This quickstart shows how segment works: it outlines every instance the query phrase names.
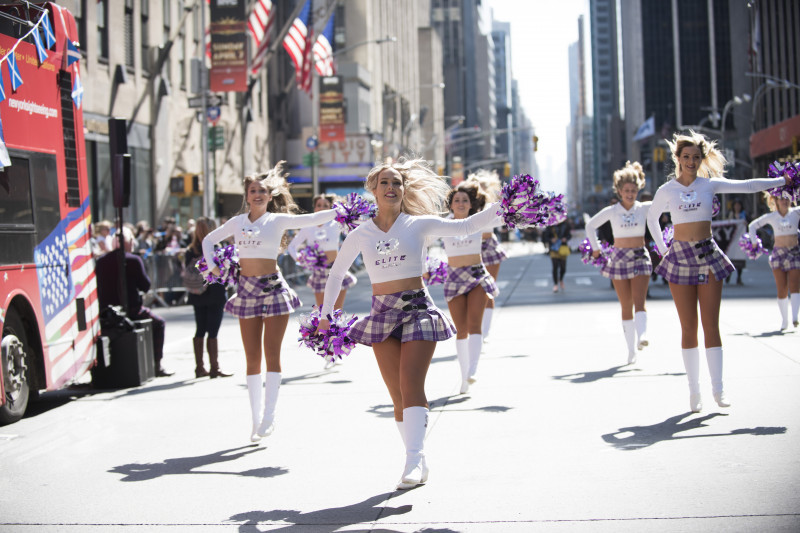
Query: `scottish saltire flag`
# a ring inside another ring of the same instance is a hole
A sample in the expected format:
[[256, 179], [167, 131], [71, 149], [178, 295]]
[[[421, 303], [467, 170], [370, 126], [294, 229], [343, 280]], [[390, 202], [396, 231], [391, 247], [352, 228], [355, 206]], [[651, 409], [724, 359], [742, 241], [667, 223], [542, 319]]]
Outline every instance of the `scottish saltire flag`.
[[76, 45], [69, 40], [67, 40], [66, 53], [66, 62], [67, 68], [76, 61], [80, 60], [80, 53]]
[[331, 15], [323, 31], [317, 39], [314, 45], [313, 50], [315, 64], [315, 68], [318, 74], [322, 76], [331, 76], [335, 74], [335, 65], [333, 59], [333, 53], [332, 46], [334, 30], [334, 15]]
[[40, 34], [38, 29], [33, 29], [32, 35], [37, 54], [40, 64], [45, 62], [48, 56], [45, 48], [42, 43]]
[[2, 102], [6, 98], [4, 86], [2, 79], [2, 75], [0, 73], [0, 102]]
[[56, 41], [54, 33], [53, 28], [49, 20], [48, 12], [45, 12], [42, 17], [40, 26], [44, 34], [45, 43], [48, 50], [52, 48]]
[[16, 91], [18, 87], [22, 85], [23, 83], [16, 60], [14, 52], [7, 55], [7, 61], [9, 76], [11, 80], [12, 90]]
[[0, 122], [0, 169], [11, 165], [11, 163], [7, 148], [4, 139], [4, 134], [2, 128], [2, 122]]
[[655, 135], [655, 116], [651, 116], [639, 127], [636, 133], [633, 138], [633, 141], [637, 141], [645, 139]]
[[79, 74], [76, 72], [72, 91], [71, 95], [76, 107], [79, 108], [81, 107], [84, 90], [80, 80]]

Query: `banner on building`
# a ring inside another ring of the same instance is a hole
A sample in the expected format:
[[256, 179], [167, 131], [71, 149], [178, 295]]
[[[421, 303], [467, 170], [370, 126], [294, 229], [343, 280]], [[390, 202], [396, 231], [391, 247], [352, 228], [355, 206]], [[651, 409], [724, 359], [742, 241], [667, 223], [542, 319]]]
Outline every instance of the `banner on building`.
[[243, 92], [247, 90], [248, 81], [246, 0], [211, 0], [210, 5], [211, 22], [210, 27], [210, 50], [212, 66], [209, 74], [210, 90], [214, 92]]
[[341, 77], [337, 76], [329, 76], [320, 78], [320, 101], [319, 134], [320, 142], [339, 142], [346, 140], [345, 129], [345, 113], [344, 108], [343, 85]]

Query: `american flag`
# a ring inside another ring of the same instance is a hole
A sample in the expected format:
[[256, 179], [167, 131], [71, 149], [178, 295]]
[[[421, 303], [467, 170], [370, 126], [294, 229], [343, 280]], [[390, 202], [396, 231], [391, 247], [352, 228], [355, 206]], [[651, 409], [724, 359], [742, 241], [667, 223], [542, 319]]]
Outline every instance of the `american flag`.
[[331, 76], [335, 74], [335, 64], [333, 58], [333, 53], [332, 46], [334, 30], [334, 16], [331, 15], [323, 31], [317, 39], [314, 45], [313, 50], [315, 61], [315, 68], [318, 74], [322, 76]]
[[271, 0], [257, 0], [248, 21], [248, 28], [253, 38], [255, 52], [251, 65], [251, 74], [256, 75], [263, 65], [265, 57], [270, 45], [270, 30], [275, 17], [273, 15], [273, 8]]
[[[55, 386], [61, 386], [72, 376], [81, 374], [92, 359], [89, 355], [93, 347], [94, 340], [99, 333], [97, 306], [96, 282], [88, 229], [91, 222], [88, 196], [81, 207], [68, 214], [45, 239], [34, 248], [34, 261], [36, 266], [42, 313], [44, 317], [48, 364]], [[78, 332], [75, 298], [82, 298], [85, 303], [87, 329]]]
[[310, 0], [306, 1], [298, 17], [295, 19], [291, 28], [284, 39], [283, 45], [293, 62], [296, 70], [296, 76], [298, 87], [306, 92], [310, 92], [311, 88], [311, 64], [313, 31], [313, 27], [311, 23], [311, 17]]

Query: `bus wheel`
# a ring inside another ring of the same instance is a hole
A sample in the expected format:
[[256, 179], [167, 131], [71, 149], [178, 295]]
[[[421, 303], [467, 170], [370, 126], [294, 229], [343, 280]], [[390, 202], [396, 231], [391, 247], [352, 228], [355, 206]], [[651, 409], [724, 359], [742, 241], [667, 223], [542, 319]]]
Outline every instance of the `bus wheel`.
[[15, 312], [11, 311], [7, 316], [3, 328], [0, 361], [2, 368], [2, 376], [5, 393], [5, 402], [0, 408], [0, 425], [10, 424], [20, 419], [26, 410], [30, 394], [28, 379], [28, 366], [30, 354], [22, 322]]

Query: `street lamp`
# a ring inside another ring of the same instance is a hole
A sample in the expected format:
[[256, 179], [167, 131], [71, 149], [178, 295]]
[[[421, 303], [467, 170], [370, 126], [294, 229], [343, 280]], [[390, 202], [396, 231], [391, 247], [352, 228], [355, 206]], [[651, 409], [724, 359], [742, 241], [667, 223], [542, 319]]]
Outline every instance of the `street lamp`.
[[[751, 122], [751, 132], [755, 132], [756, 128], [756, 111], [759, 100], [765, 93], [769, 89], [782, 89], [786, 90], [794, 88], [800, 90], [800, 86], [787, 80], [766, 75], [762, 75], [759, 77], [765, 77], [766, 81], [758, 87], [753, 98]], [[752, 73], [748, 73], [748, 75], [753, 75]]]
[[[425, 84], [395, 92], [388, 93], [383, 96], [384, 111], [383, 122], [383, 137], [385, 142], [387, 135], [386, 128], [387, 124], [386, 115], [387, 106], [396, 112], [396, 101], [399, 96], [423, 89], [444, 89], [446, 85], [442, 82], [439, 83]], [[413, 112], [407, 124], [400, 124], [400, 128], [401, 136], [408, 135], [413, 124], [419, 115]]]
[[723, 109], [721, 125], [721, 144], [724, 149], [725, 143], [726, 121], [727, 115], [730, 109], [734, 106], [742, 105], [744, 103], [751, 101], [751, 97], [748, 93], [744, 93], [741, 97], [739, 96], [735, 96], [730, 100], [726, 103]]
[[375, 44], [381, 44], [391, 42], [397, 42], [397, 38], [393, 36], [387, 36], [386, 37], [375, 39], [368, 40], [350, 45], [338, 50], [333, 52], [334, 57], [339, 55], [350, 51], [361, 46], [374, 43]]

